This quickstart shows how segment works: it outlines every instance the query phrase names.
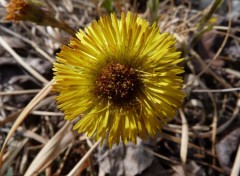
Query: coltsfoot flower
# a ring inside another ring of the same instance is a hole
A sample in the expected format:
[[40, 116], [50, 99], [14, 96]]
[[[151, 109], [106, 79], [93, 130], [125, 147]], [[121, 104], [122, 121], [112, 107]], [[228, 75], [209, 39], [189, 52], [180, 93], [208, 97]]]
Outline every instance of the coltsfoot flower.
[[184, 59], [180, 57], [181, 52], [177, 52], [175, 47], [176, 41], [172, 34], [164, 33], [160, 33], [159, 29], [155, 23], [151, 27], [147, 21], [139, 17], [135, 14], [129, 13], [122, 13], [119, 21], [114, 13], [109, 16], [101, 17], [99, 21], [95, 21], [85, 28], [85, 32], [81, 30], [76, 34], [76, 38], [72, 38], [69, 44], [61, 48], [61, 52], [57, 54], [57, 61], [54, 65], [54, 78], [56, 82], [53, 87], [55, 91], [60, 93], [57, 97], [57, 101], [60, 109], [64, 111], [66, 120], [72, 120], [82, 115], [80, 120], [75, 124], [74, 129], [85, 133], [96, 140], [104, 141], [106, 138], [109, 145], [122, 141], [125, 143], [131, 141], [136, 144], [137, 135], [144, 139], [148, 136], [154, 137], [154, 136], [168, 120], [174, 117], [176, 109], [180, 107], [185, 95], [181, 90], [183, 79], [177, 75], [184, 72], [183, 68], [176, 65]]
[[74, 35], [75, 33], [73, 29], [72, 29], [66, 24], [62, 21], [60, 21], [54, 18], [50, 12], [44, 5], [43, 1], [39, 0], [11, 0], [8, 5], [6, 9], [7, 9], [7, 13], [5, 19], [11, 21], [15, 22], [24, 21], [29, 21], [35, 23], [39, 25], [56, 27], [62, 29], [68, 33]]
[[11, 0], [8, 5], [7, 8], [7, 14], [5, 18], [6, 20], [10, 20], [15, 22], [22, 21], [29, 21], [34, 22], [38, 24], [46, 25], [46, 22], [48, 25], [48, 21], [47, 23], [46, 20], [49, 20], [50, 13], [45, 10], [44, 9], [43, 5], [37, 0]]

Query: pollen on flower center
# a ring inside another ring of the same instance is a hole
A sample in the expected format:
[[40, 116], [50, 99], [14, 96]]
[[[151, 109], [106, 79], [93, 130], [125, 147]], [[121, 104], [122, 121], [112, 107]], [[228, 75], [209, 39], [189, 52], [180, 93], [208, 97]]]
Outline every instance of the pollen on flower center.
[[132, 97], [134, 93], [134, 89], [136, 89], [136, 86], [138, 81], [138, 77], [135, 70], [134, 69], [124, 65], [114, 62], [110, 62], [107, 66], [103, 68], [96, 82], [98, 90], [100, 93], [106, 96], [114, 101], [128, 100]]

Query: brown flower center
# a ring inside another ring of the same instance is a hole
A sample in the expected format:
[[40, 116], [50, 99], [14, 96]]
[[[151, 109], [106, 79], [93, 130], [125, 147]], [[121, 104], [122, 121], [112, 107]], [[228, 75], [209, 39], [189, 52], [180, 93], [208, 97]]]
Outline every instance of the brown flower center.
[[136, 71], [132, 68], [126, 66], [115, 62], [112, 62], [109, 64], [104, 68], [103, 69], [96, 82], [98, 89], [99, 93], [103, 94], [104, 95], [109, 99], [110, 99], [114, 102], [120, 102], [124, 100], [130, 100], [133, 96], [134, 98], [134, 90], [136, 89], [138, 82], [138, 77]]

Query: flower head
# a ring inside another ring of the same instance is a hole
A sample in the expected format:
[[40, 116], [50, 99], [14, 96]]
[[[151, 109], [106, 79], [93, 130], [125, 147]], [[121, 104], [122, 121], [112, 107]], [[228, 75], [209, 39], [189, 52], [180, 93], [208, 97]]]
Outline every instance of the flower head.
[[57, 27], [62, 29], [73, 36], [75, 34], [74, 30], [65, 23], [54, 18], [48, 9], [46, 8], [41, 0], [11, 0], [7, 7], [7, 14], [5, 18], [7, 20], [9, 20], [14, 22], [25, 21], [29, 21], [35, 23], [39, 25]]
[[19, 21], [24, 21], [26, 20], [38, 23], [42, 21], [44, 21], [43, 16], [44, 14], [45, 16], [46, 11], [43, 10], [41, 5], [40, 2], [31, 0], [11, 0], [7, 7], [7, 14], [5, 18], [7, 20], [11, 20], [16, 22]]
[[180, 107], [185, 94], [181, 91], [183, 79], [177, 75], [184, 72], [183, 68], [176, 65], [183, 60], [180, 56], [181, 52], [176, 52], [175, 44], [176, 40], [173, 36], [167, 33], [160, 33], [158, 28], [155, 23], [151, 27], [148, 22], [139, 17], [135, 14], [129, 13], [121, 13], [121, 19], [118, 20], [115, 14], [108, 16], [101, 17], [99, 21], [95, 21], [85, 28], [85, 32], [80, 30], [67, 46], [63, 46], [57, 56], [57, 61], [54, 65], [55, 83], [53, 87], [55, 91], [59, 92], [57, 99], [60, 108], [64, 111], [66, 120], [72, 120], [82, 115], [80, 121], [73, 127], [80, 132], [85, 132], [89, 137], [93, 137], [96, 140], [104, 140], [107, 136], [107, 141], [110, 146], [121, 141], [125, 143], [129, 141], [136, 143], [136, 137], [146, 138], [149, 134], [152, 138], [170, 118], [174, 118], [176, 108]]

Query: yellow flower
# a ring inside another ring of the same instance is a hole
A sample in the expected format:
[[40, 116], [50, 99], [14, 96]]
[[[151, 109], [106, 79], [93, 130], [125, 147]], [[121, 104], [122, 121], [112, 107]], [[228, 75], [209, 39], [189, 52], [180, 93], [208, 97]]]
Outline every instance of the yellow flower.
[[86, 133], [90, 137], [103, 141], [107, 136], [107, 141], [110, 146], [121, 141], [125, 143], [129, 141], [136, 143], [137, 135], [145, 139], [148, 135], [153, 137], [168, 120], [174, 117], [176, 108], [180, 107], [185, 94], [181, 91], [183, 81], [181, 76], [176, 76], [184, 72], [183, 68], [176, 65], [183, 60], [180, 56], [181, 52], [176, 52], [175, 44], [176, 40], [173, 36], [167, 33], [160, 33], [158, 28], [155, 23], [151, 27], [147, 21], [139, 17], [135, 14], [128, 12], [127, 15], [121, 13], [121, 18], [119, 21], [114, 13], [111, 17], [107, 16], [101, 17], [99, 21], [95, 21], [85, 28], [85, 32], [80, 30], [67, 46], [63, 46], [57, 56], [57, 61], [54, 65], [54, 78], [56, 82], [53, 89], [61, 94], [56, 98], [60, 109], [64, 111], [66, 120], [72, 120], [82, 115], [80, 120], [74, 127], [77, 131]]

